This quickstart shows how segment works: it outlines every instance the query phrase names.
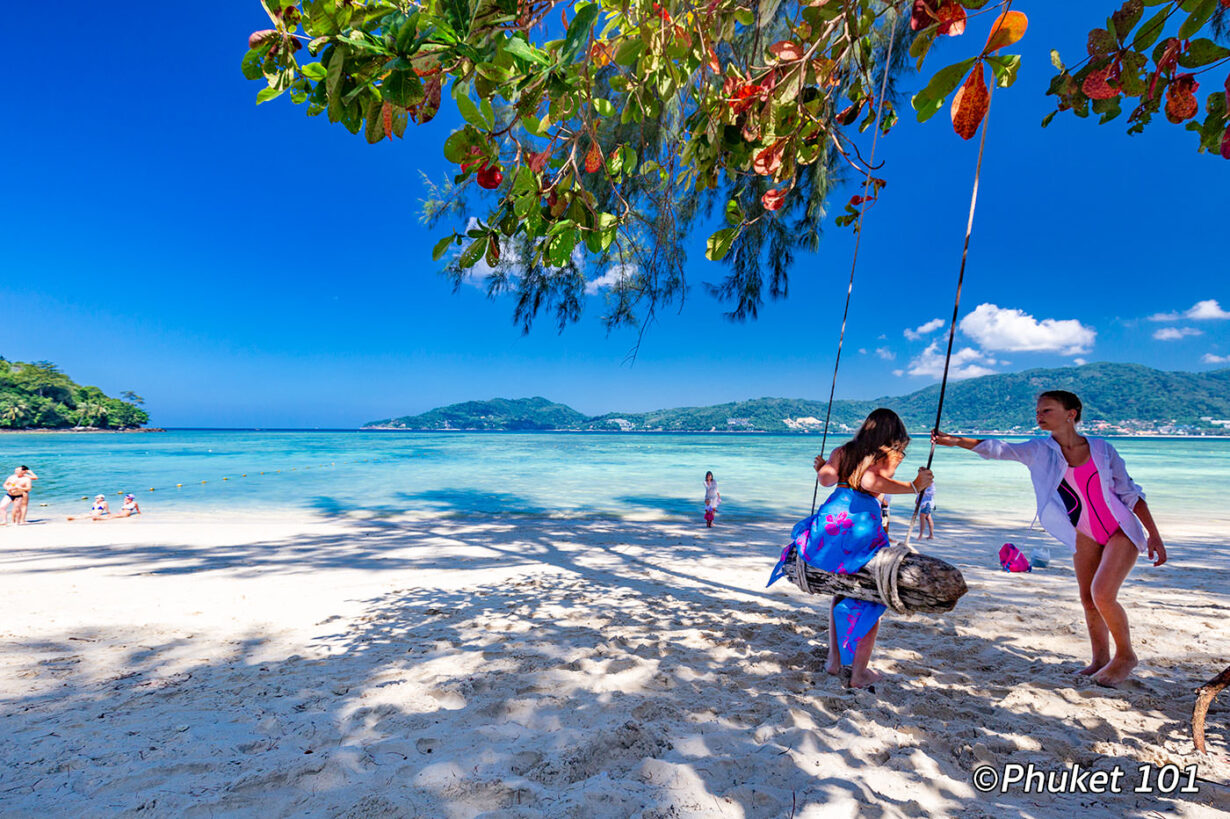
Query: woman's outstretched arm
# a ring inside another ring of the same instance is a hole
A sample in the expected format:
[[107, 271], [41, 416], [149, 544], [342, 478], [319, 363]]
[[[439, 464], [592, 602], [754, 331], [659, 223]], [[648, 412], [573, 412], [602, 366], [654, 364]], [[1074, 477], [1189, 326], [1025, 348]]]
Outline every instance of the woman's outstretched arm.
[[931, 438], [934, 443], [939, 446], [953, 447], [954, 446], [970, 450], [974, 449], [979, 444], [985, 439], [979, 439], [950, 435], [943, 433], [938, 430], [932, 432]]

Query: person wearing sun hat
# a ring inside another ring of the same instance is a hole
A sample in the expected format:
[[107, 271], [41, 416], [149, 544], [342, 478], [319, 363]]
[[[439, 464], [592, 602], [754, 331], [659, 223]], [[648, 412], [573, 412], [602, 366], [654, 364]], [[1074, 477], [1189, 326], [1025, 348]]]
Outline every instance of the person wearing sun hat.
[[71, 521], [80, 519], [101, 520], [108, 519], [111, 515], [105, 495], [101, 493], [95, 496], [93, 504], [88, 515], [67, 516], [67, 520]]
[[123, 506], [121, 510], [115, 514], [116, 518], [128, 517], [141, 514], [141, 510], [133, 494], [125, 495]]

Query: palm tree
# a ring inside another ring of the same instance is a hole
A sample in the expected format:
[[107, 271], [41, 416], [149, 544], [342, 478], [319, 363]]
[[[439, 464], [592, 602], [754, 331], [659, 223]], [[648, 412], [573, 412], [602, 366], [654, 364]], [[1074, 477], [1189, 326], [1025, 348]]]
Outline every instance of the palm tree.
[[14, 402], [6, 406], [0, 416], [7, 422], [10, 427], [24, 426], [29, 409], [26, 404], [19, 402]]
[[145, 403], [145, 399], [134, 392], [130, 390], [125, 390], [120, 393], [120, 398], [124, 401], [139, 406], [143, 405]]

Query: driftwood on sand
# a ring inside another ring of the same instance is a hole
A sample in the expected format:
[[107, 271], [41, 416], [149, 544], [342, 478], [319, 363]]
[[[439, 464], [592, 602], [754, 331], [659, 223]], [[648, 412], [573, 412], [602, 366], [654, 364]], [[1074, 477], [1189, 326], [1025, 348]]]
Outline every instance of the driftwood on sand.
[[[922, 554], [912, 553], [903, 558], [897, 574], [898, 596], [909, 611], [933, 613], [951, 611], [967, 589], [963, 576], [957, 568], [939, 559]], [[814, 594], [840, 595], [887, 605], [872, 574], [865, 568], [854, 574], [838, 574], [817, 569], [804, 564], [805, 591]], [[792, 549], [784, 566], [787, 577], [795, 578], [797, 553]]]
[[1215, 696], [1223, 689], [1230, 685], [1230, 666], [1196, 690], [1197, 696], [1192, 718], [1192, 734], [1196, 750], [1205, 753], [1205, 722], [1209, 707]]

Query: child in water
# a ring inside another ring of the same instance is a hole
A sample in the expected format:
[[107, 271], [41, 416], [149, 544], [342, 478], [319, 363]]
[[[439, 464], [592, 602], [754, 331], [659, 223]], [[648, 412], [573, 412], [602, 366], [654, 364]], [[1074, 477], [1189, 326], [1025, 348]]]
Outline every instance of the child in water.
[[[903, 459], [910, 439], [900, 418], [890, 409], [880, 408], [870, 413], [852, 440], [834, 450], [827, 460], [818, 455], [813, 465], [823, 486], [837, 486], [812, 519], [809, 537], [799, 554], [808, 564], [826, 571], [847, 574], [859, 572], [879, 549], [889, 545], [877, 495], [916, 494], [932, 482], [932, 471], [922, 467], [910, 483], [892, 477]], [[839, 676], [845, 663], [852, 663], [850, 687], [866, 687], [877, 681], [881, 676], [867, 667], [878, 632], [878, 620], [887, 608], [881, 604], [837, 596], [832, 602], [829, 619], [829, 647], [826, 671]]]
[[720, 493], [712, 472], [710, 471], [705, 474], [705, 509], [704, 518], [708, 528], [712, 528], [717, 509], [721, 501]]

